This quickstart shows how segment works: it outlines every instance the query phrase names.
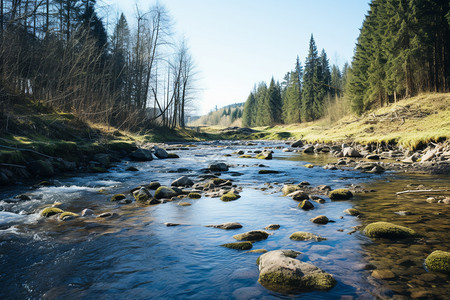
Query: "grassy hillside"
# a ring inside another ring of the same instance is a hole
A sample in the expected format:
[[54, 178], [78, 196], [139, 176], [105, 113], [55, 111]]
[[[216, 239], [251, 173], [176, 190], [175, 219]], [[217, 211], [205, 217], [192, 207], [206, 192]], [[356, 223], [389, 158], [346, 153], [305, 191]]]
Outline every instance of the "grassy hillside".
[[[432, 141], [437, 141], [450, 138], [450, 93], [430, 93], [403, 100], [383, 108], [371, 111], [359, 117], [352, 115], [347, 116], [333, 123], [327, 118], [307, 123], [284, 125], [280, 125], [273, 127], [255, 127], [259, 132], [246, 136], [233, 135], [231, 138], [266, 139], [294, 139], [301, 138], [310, 143], [347, 142], [355, 142], [363, 144], [374, 143], [394, 143], [412, 149]], [[216, 133], [221, 132], [217, 128], [213, 128], [208, 131]]]

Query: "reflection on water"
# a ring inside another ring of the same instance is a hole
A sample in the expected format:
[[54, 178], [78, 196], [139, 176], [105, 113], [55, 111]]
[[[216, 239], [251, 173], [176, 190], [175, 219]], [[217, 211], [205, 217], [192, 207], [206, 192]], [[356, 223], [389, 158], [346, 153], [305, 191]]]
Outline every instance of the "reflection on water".
[[[98, 174], [60, 180], [62, 186], [35, 190], [17, 187], [4, 190], [1, 203], [3, 210], [24, 217], [3, 225], [0, 235], [0, 298], [109, 298], [208, 299], [212, 296], [222, 299], [268, 299], [275, 298], [338, 299], [343, 296], [366, 299], [404, 295], [408, 297], [426, 292], [444, 300], [449, 287], [449, 276], [426, 272], [422, 264], [426, 255], [437, 249], [448, 251], [450, 247], [448, 205], [426, 203], [424, 195], [407, 194], [396, 197], [395, 192], [408, 189], [411, 183], [420, 183], [432, 189], [448, 185], [448, 177], [381, 175], [366, 174], [352, 171], [313, 169], [301, 167], [307, 162], [319, 165], [335, 160], [326, 155], [304, 155], [275, 151], [273, 160], [265, 161], [222, 156], [240, 149], [255, 150], [272, 144], [265, 143], [257, 146], [245, 146], [205, 144], [188, 151], [177, 151], [181, 158], [177, 160], [155, 160], [151, 162], [120, 164], [107, 174]], [[301, 252], [299, 259], [314, 264], [335, 276], [339, 284], [329, 292], [312, 292], [299, 295], [283, 295], [266, 290], [258, 282], [257, 253], [246, 253], [219, 246], [224, 243], [232, 242], [234, 234], [263, 228], [274, 222], [282, 226], [266, 240], [254, 243], [253, 249], [293, 249]], [[214, 159], [231, 165], [230, 172], [223, 173], [221, 177], [230, 179], [243, 188], [240, 200], [225, 203], [216, 198], [186, 200], [193, 205], [185, 207], [173, 202], [144, 208], [133, 204], [121, 206], [108, 201], [112, 194], [127, 193], [131, 188], [156, 180], [166, 185], [179, 176], [186, 175], [195, 179]], [[352, 201], [327, 201], [323, 204], [314, 203], [316, 209], [309, 211], [298, 210], [296, 201], [281, 196], [280, 189], [283, 183], [307, 181], [312, 185], [326, 184], [336, 188], [352, 184], [361, 185], [376, 192], [357, 195]], [[422, 235], [418, 240], [404, 242], [372, 241], [358, 231], [352, 234], [353, 227], [381, 220], [411, 227]], [[119, 217], [107, 219], [78, 219], [67, 222], [39, 218], [38, 213], [40, 207], [59, 201], [65, 210], [78, 212], [87, 207], [97, 212], [116, 212]], [[296, 242], [289, 239], [290, 234], [296, 231], [308, 231], [328, 238], [321, 242]], [[373, 268], [392, 270], [396, 277], [392, 280], [377, 280], [370, 276]], [[204, 226], [226, 222], [241, 222], [243, 229], [227, 231]], [[326, 225], [312, 224], [309, 219], [322, 214], [335, 221]], [[12, 195], [27, 192], [33, 200], [9, 204]], [[343, 210], [354, 206], [365, 214], [361, 219], [344, 215]], [[262, 163], [265, 169], [279, 170], [280, 174], [258, 175]], [[124, 171], [130, 165], [136, 166], [140, 172]], [[165, 227], [164, 222], [181, 223], [176, 227]], [[410, 211], [410, 215], [398, 216], [397, 211]]]

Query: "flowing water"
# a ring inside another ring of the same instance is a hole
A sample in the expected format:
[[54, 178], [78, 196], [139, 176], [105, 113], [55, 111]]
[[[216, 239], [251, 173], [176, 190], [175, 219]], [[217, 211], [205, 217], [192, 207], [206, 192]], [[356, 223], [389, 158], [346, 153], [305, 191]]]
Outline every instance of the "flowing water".
[[[407, 175], [389, 172], [379, 175], [350, 170], [325, 170], [318, 166], [311, 169], [302, 166], [308, 163], [323, 165], [336, 159], [326, 154], [319, 155], [281, 152], [281, 144], [265, 142], [255, 145], [240, 145], [224, 142], [202, 143], [185, 151], [175, 151], [181, 159], [120, 163], [106, 174], [84, 174], [77, 177], [58, 178], [58, 186], [34, 189], [18, 186], [0, 190], [0, 260], [0, 299], [7, 299], [81, 299], [211, 299], [272, 299], [276, 298], [329, 299], [362, 299], [416, 297], [445, 299], [450, 289], [449, 275], [427, 272], [422, 264], [426, 256], [434, 250], [450, 251], [450, 205], [425, 202], [427, 195], [419, 194], [395, 195], [398, 191], [416, 188], [416, 183], [431, 189], [448, 187], [449, 177]], [[303, 253], [297, 258], [316, 265], [335, 277], [338, 283], [331, 291], [284, 295], [266, 289], [258, 283], [257, 253], [248, 253], [221, 247], [224, 243], [234, 242], [233, 235], [252, 230], [259, 230], [272, 223], [281, 224], [280, 230], [273, 231], [267, 240], [254, 243], [253, 249], [293, 249]], [[134, 187], [157, 180], [164, 185], [183, 175], [196, 179], [210, 163], [215, 161], [228, 163], [230, 171], [222, 173], [221, 178], [230, 179], [238, 186], [243, 188], [240, 199], [230, 202], [223, 202], [218, 198], [184, 199], [192, 206], [181, 206], [174, 202], [145, 207], [133, 204], [119, 205], [109, 201], [113, 194], [124, 193], [131, 199], [129, 192]], [[324, 204], [314, 203], [315, 209], [308, 211], [298, 210], [296, 201], [281, 195], [280, 189], [284, 183], [298, 183], [306, 180], [313, 186], [325, 184], [335, 188], [361, 186], [367, 192], [357, 193], [351, 201], [330, 201], [327, 197]], [[420, 238], [410, 241], [371, 240], [353, 228], [374, 221], [389, 221], [412, 228], [420, 234]], [[107, 219], [90, 219], [80, 218], [65, 222], [39, 217], [39, 210], [60, 201], [64, 210], [78, 212], [88, 207], [97, 213], [116, 212], [119, 217]], [[274, 160], [241, 159], [235, 155], [228, 157], [223, 156], [239, 149], [252, 151], [267, 146], [274, 148]], [[296, 231], [306, 231], [326, 237], [326, 241], [290, 241], [289, 236]], [[204, 226], [226, 222], [240, 222], [244, 228], [228, 231]], [[371, 275], [373, 268], [391, 270], [396, 277], [388, 280], [375, 279]], [[324, 225], [314, 224], [308, 220], [318, 215], [324, 215], [337, 222]], [[352, 207], [359, 209], [364, 215], [361, 219], [345, 215], [342, 211]], [[33, 200], [25, 201], [12, 201], [14, 195], [28, 193]], [[266, 169], [278, 170], [279, 174], [257, 174], [263, 163]], [[124, 171], [129, 166], [138, 167], [138, 172]], [[164, 226], [166, 222], [181, 223], [175, 227]], [[397, 211], [409, 211], [408, 215], [397, 215]]]

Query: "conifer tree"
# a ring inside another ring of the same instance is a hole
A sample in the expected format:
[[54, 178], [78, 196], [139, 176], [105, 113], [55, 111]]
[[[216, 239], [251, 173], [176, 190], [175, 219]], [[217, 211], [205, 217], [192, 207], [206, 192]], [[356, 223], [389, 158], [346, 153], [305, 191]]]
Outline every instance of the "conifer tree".
[[317, 70], [319, 62], [318, 54], [316, 45], [312, 34], [311, 36], [309, 46], [309, 52], [307, 58], [306, 56], [303, 78], [303, 85], [301, 105], [301, 119], [306, 122], [313, 120], [315, 117], [313, 110], [314, 103], [317, 103], [317, 92], [314, 81], [317, 80]]
[[272, 78], [268, 89], [266, 95], [264, 103], [264, 107], [267, 107], [267, 117], [262, 120], [262, 125], [269, 125], [271, 126], [282, 122], [282, 106], [280, 89], [279, 85], [275, 83], [274, 79]]

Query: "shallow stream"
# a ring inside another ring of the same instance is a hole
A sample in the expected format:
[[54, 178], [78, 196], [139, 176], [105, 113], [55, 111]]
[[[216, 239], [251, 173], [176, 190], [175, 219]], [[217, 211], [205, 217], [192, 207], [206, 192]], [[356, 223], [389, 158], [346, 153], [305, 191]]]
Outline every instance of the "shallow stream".
[[[278, 298], [327, 299], [426, 298], [447, 299], [450, 286], [450, 275], [427, 272], [423, 265], [425, 257], [434, 250], [450, 251], [450, 205], [426, 202], [427, 194], [394, 194], [400, 191], [418, 188], [435, 189], [448, 189], [450, 176], [413, 175], [392, 173], [370, 174], [352, 170], [325, 170], [319, 166], [337, 160], [327, 154], [302, 154], [282, 151], [283, 144], [266, 142], [253, 145], [216, 142], [198, 144], [188, 150], [176, 150], [179, 159], [119, 163], [106, 174], [82, 174], [76, 177], [57, 178], [58, 186], [33, 189], [22, 185], [0, 190], [0, 250], [0, 299], [44, 298], [49, 299], [211, 299], [271, 299]], [[256, 260], [260, 254], [224, 248], [221, 244], [233, 242], [233, 235], [252, 230], [260, 230], [273, 223], [282, 225], [279, 230], [273, 231], [267, 240], [254, 243], [253, 249], [293, 249], [303, 253], [297, 258], [316, 265], [335, 277], [338, 283], [331, 291], [283, 295], [266, 289], [259, 284]], [[110, 202], [111, 195], [124, 192], [131, 200], [130, 189], [156, 180], [165, 186], [184, 174], [194, 180], [213, 162], [226, 162], [231, 168], [220, 176], [243, 188], [240, 199], [223, 203], [219, 198], [183, 199], [192, 206], [181, 206], [174, 202], [144, 207], [134, 204], [120, 205]], [[298, 183], [306, 180], [313, 186], [325, 184], [335, 189], [350, 186], [362, 191], [349, 201], [331, 201], [327, 196], [324, 204], [314, 203], [315, 209], [306, 212], [297, 208], [298, 202], [282, 196], [280, 189], [284, 183]], [[374, 221], [388, 221], [414, 229], [421, 235], [418, 239], [405, 241], [371, 240], [353, 227], [367, 224]], [[86, 207], [98, 213], [115, 211], [119, 217], [108, 219], [77, 219], [65, 222], [39, 217], [39, 210], [60, 201], [64, 210], [80, 213]], [[260, 150], [266, 147], [272, 147], [274, 160], [242, 159], [236, 155], [224, 156], [238, 150]], [[288, 238], [294, 231], [306, 231], [326, 237], [326, 241], [293, 241]], [[226, 222], [240, 222], [244, 228], [228, 231], [204, 226]], [[391, 270], [396, 278], [383, 280], [372, 278], [373, 268]], [[336, 222], [318, 226], [308, 220], [319, 215], [325, 215]], [[362, 218], [348, 216], [343, 211], [354, 206], [364, 214]], [[24, 193], [31, 195], [32, 201], [12, 201], [13, 196]], [[257, 174], [260, 169], [278, 170], [279, 174]], [[124, 171], [129, 165], [138, 168], [138, 172]], [[175, 227], [166, 227], [165, 222], [182, 224]], [[311, 169], [303, 167], [307, 162], [316, 165]], [[409, 211], [407, 215], [398, 215], [398, 211]]]

